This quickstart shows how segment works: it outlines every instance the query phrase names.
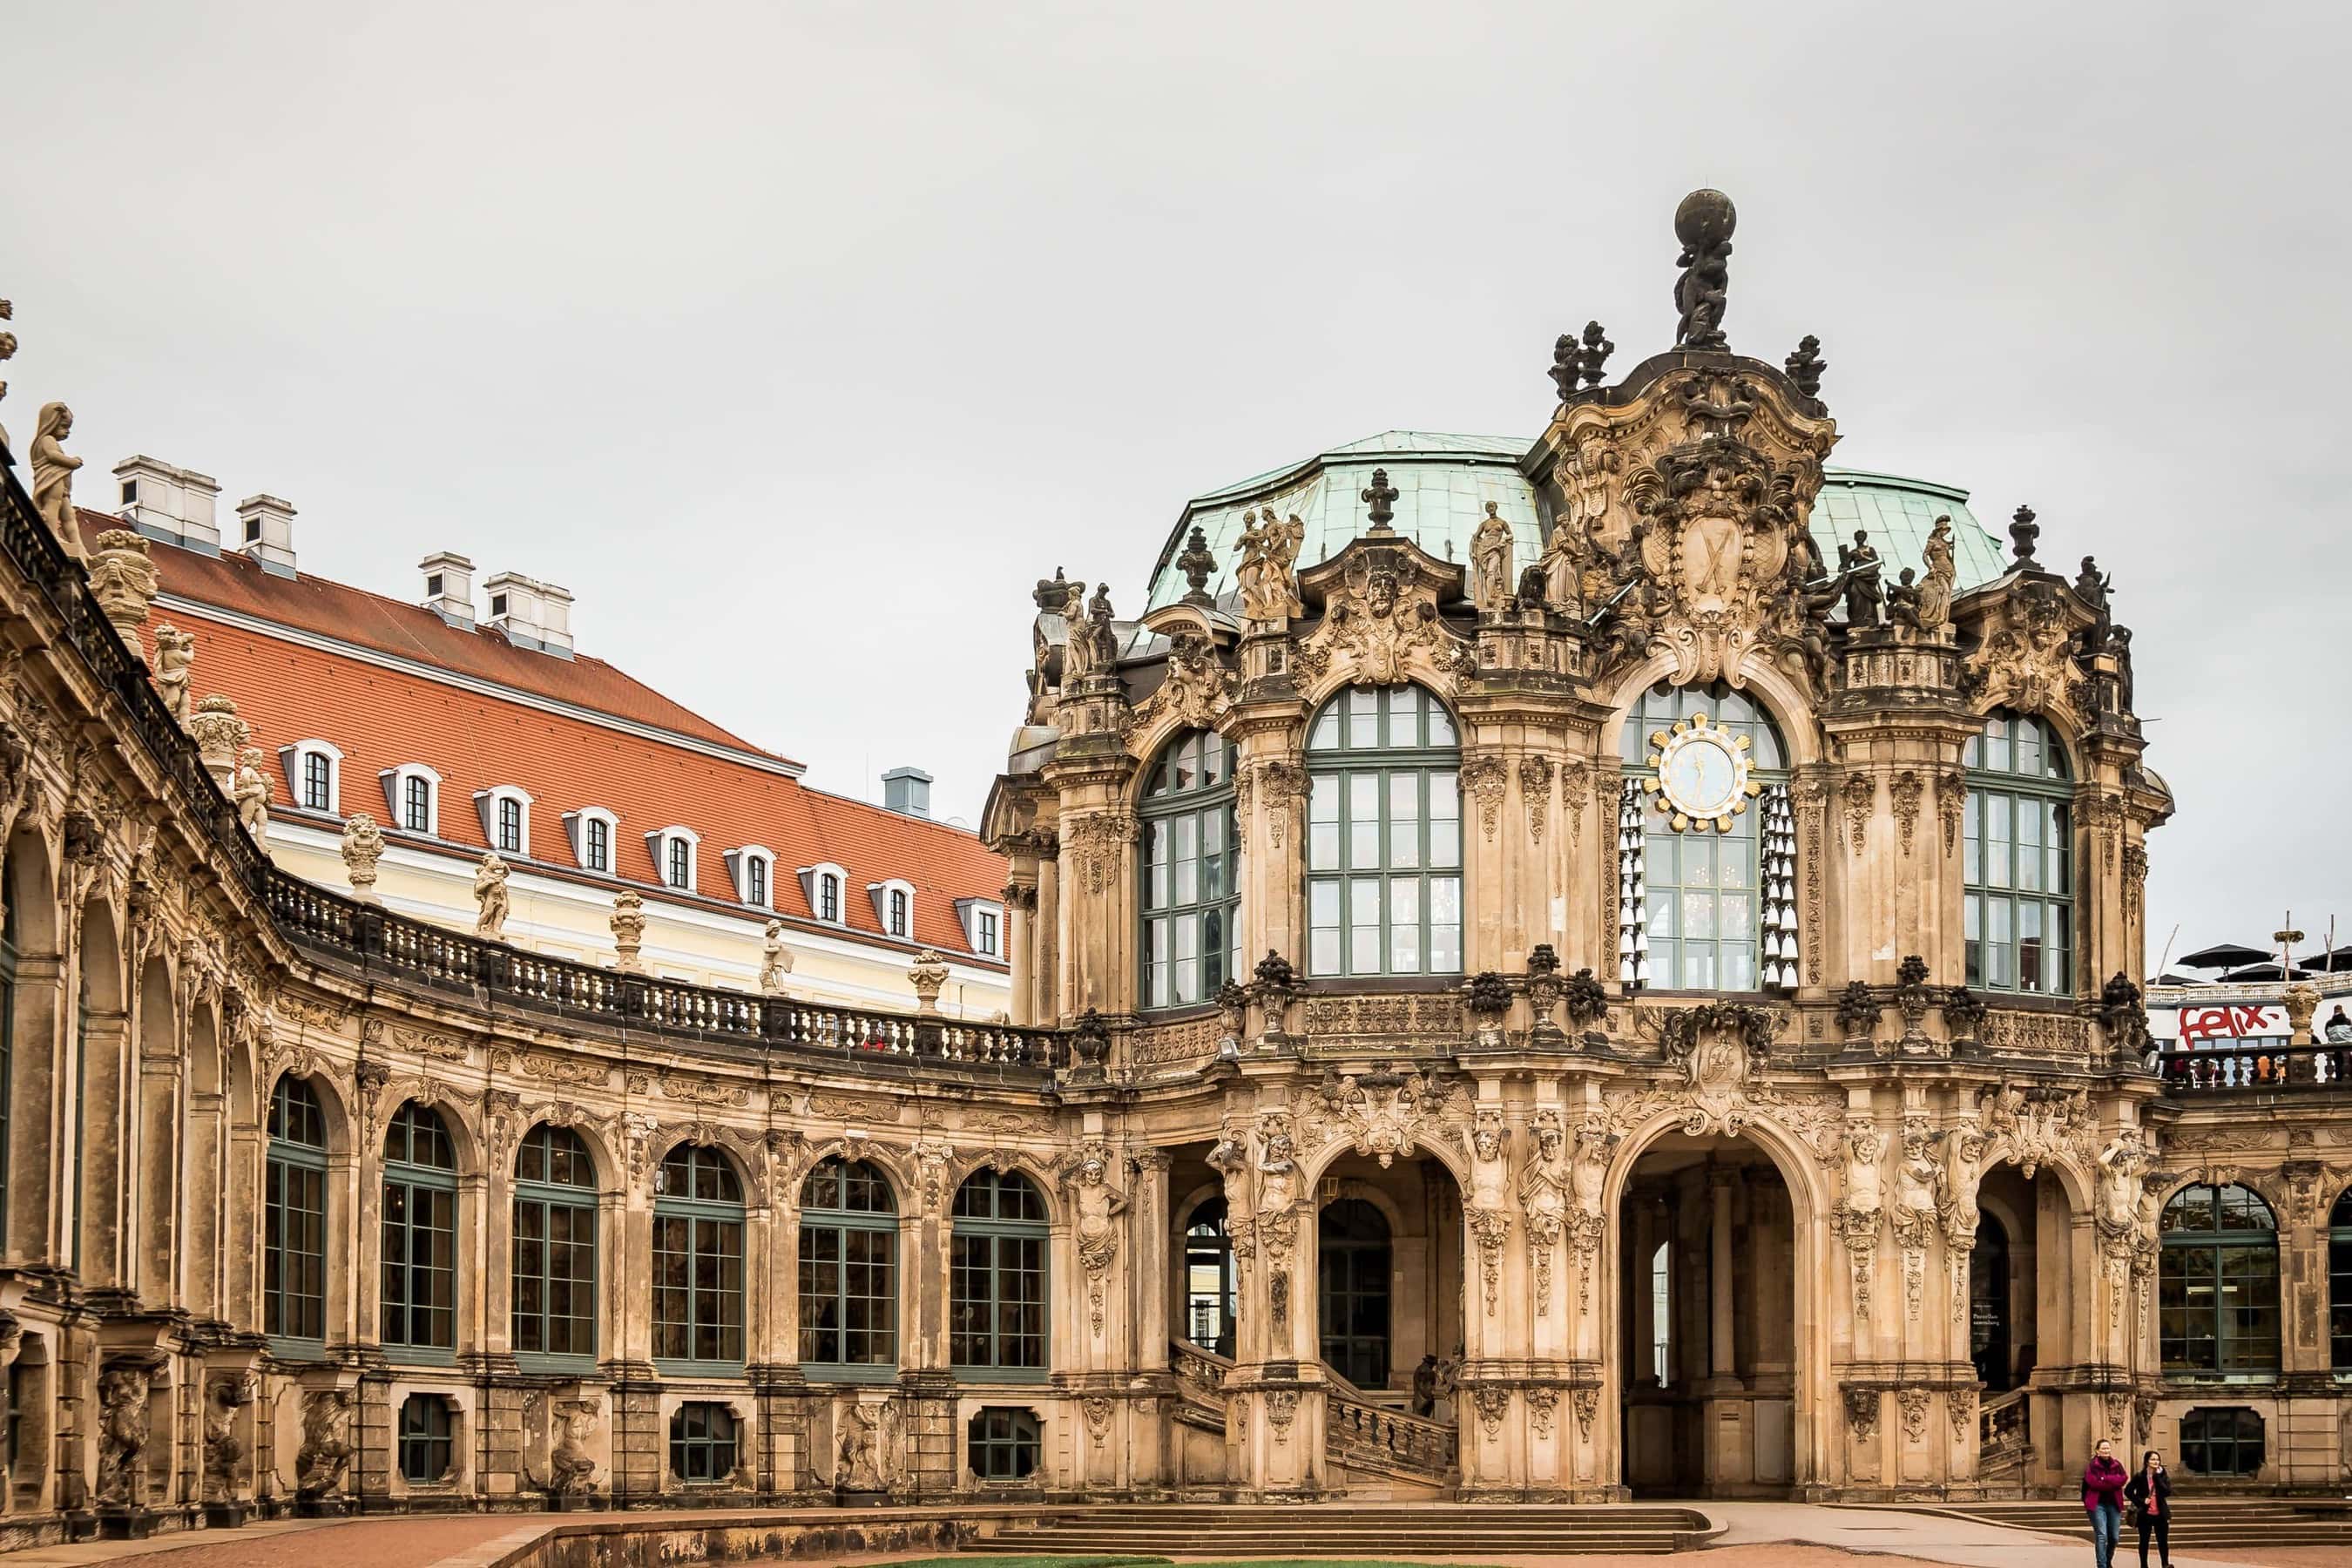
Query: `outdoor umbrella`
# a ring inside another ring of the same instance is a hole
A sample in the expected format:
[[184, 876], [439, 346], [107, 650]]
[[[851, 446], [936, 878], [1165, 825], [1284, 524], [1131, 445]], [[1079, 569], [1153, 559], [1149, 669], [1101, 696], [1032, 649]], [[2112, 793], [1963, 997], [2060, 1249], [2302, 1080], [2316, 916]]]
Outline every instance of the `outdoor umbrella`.
[[2283, 975], [2279, 964], [2273, 962], [2232, 971], [2220, 976], [2220, 983], [2226, 984], [2288, 980], [2299, 980], [2308, 977], [2302, 968], [2290, 968]]
[[2222, 943], [2179, 958], [2177, 962], [2183, 967], [2204, 969], [2225, 969], [2250, 963], [2259, 963], [2273, 956], [2268, 951], [2235, 944]]
[[2352, 947], [2338, 947], [2307, 955], [2297, 961], [2298, 967], [2312, 973], [2352, 972]]

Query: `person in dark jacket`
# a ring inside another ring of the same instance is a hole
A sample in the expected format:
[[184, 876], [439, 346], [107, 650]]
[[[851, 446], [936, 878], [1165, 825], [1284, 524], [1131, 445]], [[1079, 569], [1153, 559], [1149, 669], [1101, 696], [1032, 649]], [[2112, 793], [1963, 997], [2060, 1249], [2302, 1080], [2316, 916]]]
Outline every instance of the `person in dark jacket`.
[[2171, 1515], [2169, 1477], [2158, 1450], [2145, 1452], [2141, 1469], [2134, 1475], [2125, 1489], [2124, 1497], [2133, 1506], [2138, 1538], [2140, 1568], [2147, 1568], [2148, 1542], [2152, 1531], [2157, 1539], [2162, 1568], [2169, 1568], [2168, 1528]]
[[2112, 1557], [2120, 1532], [2122, 1497], [2130, 1477], [2114, 1456], [2111, 1440], [2100, 1439], [2083, 1477], [2083, 1501], [2094, 1531], [2095, 1568], [2112, 1568]]

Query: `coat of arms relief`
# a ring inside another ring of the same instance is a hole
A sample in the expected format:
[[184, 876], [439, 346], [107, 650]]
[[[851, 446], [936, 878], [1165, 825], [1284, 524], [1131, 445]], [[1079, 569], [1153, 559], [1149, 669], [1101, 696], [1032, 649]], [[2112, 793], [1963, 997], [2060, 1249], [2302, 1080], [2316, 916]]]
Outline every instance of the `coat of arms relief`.
[[1574, 428], [1556, 432], [1555, 525], [1547, 552], [1548, 581], [1612, 633], [1612, 663], [1667, 654], [1675, 685], [1719, 680], [1741, 686], [1751, 651], [1780, 659], [1794, 676], [1821, 670], [1819, 626], [1833, 599], [1833, 580], [1806, 529], [1810, 510], [1822, 483], [1822, 460], [1836, 439], [1833, 424], [1790, 407], [1769, 377], [1722, 367], [1667, 372], [1633, 402], [1614, 408], [1587, 403], [1570, 411]]

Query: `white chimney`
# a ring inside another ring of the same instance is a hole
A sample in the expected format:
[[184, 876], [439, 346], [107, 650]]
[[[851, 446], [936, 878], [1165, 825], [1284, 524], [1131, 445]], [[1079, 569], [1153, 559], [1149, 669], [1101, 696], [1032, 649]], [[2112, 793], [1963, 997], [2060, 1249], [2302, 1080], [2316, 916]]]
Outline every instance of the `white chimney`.
[[215, 521], [215, 505], [219, 486], [211, 477], [142, 455], [135, 455], [120, 461], [112, 469], [119, 481], [119, 511], [136, 530], [152, 538], [213, 554], [219, 553], [219, 535]]
[[289, 578], [294, 577], [296, 558], [291, 542], [291, 522], [296, 510], [289, 502], [268, 494], [257, 494], [237, 503], [236, 510], [239, 522], [238, 551], [259, 564], [265, 572]]
[[420, 563], [425, 590], [424, 606], [436, 612], [446, 624], [470, 630], [476, 618], [472, 587], [474, 563], [457, 552], [443, 551], [425, 556]]
[[538, 649], [566, 659], [574, 656], [568, 616], [573, 601], [568, 590], [514, 573], [501, 573], [487, 578], [484, 586], [488, 598], [487, 624], [499, 630], [513, 645]]

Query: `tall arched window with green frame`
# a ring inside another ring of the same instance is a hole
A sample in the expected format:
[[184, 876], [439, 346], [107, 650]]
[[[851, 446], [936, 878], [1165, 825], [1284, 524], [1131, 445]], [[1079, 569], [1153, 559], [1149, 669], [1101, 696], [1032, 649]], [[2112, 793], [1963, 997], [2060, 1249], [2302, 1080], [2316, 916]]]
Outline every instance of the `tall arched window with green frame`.
[[1459, 973], [1462, 967], [1462, 847], [1459, 741], [1453, 716], [1441, 700], [1419, 686], [1355, 687], [1332, 696], [1311, 723], [1306, 749], [1310, 784], [1307, 876], [1309, 915], [1308, 973], [1318, 976]]
[[727, 1157], [716, 1148], [687, 1142], [673, 1148], [658, 1168], [655, 1216], [653, 1318], [655, 1360], [690, 1376], [698, 1369], [740, 1366], [744, 1360], [746, 1215], [741, 1184]]
[[0, 853], [0, 1250], [5, 1250], [8, 1234], [8, 1176], [12, 1135], [14, 1018], [16, 1014], [18, 948], [17, 896], [12, 878], [12, 860], [5, 853]]
[[2200, 1184], [2187, 1185], [2166, 1203], [2159, 1215], [2158, 1322], [2163, 1372], [2175, 1375], [2274, 1375], [2280, 1368], [2280, 1273], [2276, 1220], [2266, 1201], [2244, 1186]]
[[441, 1118], [431, 1109], [414, 1100], [404, 1103], [392, 1120], [384, 1143], [382, 1220], [382, 1337], [383, 1345], [441, 1361], [456, 1349], [456, 1251], [457, 1175], [454, 1143]]
[[513, 1203], [511, 1346], [520, 1357], [593, 1361], [596, 1352], [597, 1246], [598, 1205], [593, 1162], [583, 1140], [572, 1130], [540, 1122], [523, 1139], [517, 1153]]
[[806, 1374], [831, 1380], [880, 1380], [894, 1375], [897, 1363], [897, 1209], [888, 1178], [870, 1162], [847, 1162], [836, 1156], [819, 1163], [802, 1188], [799, 1235], [800, 1362]]
[[1143, 839], [1142, 888], [1141, 997], [1146, 1010], [1207, 1003], [1240, 969], [1238, 911], [1238, 838], [1232, 743], [1213, 731], [1192, 731], [1175, 737], [1162, 749], [1148, 780], [1139, 811]]
[[2073, 789], [2068, 756], [2057, 735], [2039, 718], [2000, 710], [1962, 750], [1968, 786], [1962, 833], [1966, 984], [1989, 990], [2067, 995], [2074, 990], [2074, 907]]
[[2329, 1216], [2328, 1244], [2329, 1306], [2331, 1366], [2338, 1373], [2352, 1373], [2352, 1189], [2347, 1189], [2336, 1199]]
[[1653, 988], [1738, 993], [1795, 986], [1799, 952], [1795, 914], [1795, 837], [1786, 746], [1769, 715], [1750, 696], [1719, 682], [1679, 687], [1663, 681], [1646, 689], [1622, 720], [1619, 752], [1626, 765], [1618, 817], [1618, 973], [1625, 984]]
[[1047, 1365], [1046, 1262], [1049, 1231], [1044, 1198], [1034, 1183], [1019, 1173], [982, 1170], [962, 1183], [954, 1198], [950, 1247], [950, 1365], [981, 1380], [1043, 1380]]
[[267, 1124], [263, 1301], [264, 1331], [281, 1358], [323, 1357], [325, 1331], [326, 1231], [329, 1150], [324, 1114], [315, 1090], [304, 1080], [287, 1073], [273, 1088]]

